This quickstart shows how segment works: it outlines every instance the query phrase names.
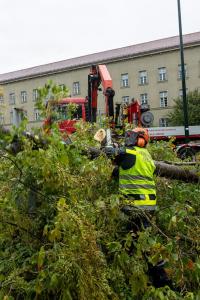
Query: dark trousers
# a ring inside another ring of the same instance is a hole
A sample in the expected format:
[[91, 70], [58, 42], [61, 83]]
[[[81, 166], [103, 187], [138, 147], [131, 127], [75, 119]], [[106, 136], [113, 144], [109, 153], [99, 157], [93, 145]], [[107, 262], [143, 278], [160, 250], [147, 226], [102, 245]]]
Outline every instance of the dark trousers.
[[[154, 212], [153, 211], [147, 212], [146, 213], [140, 209], [137, 208], [132, 206], [123, 206], [122, 211], [129, 217], [128, 221], [126, 225], [126, 231], [128, 232], [133, 231], [131, 232], [136, 232], [147, 228], [151, 226], [150, 220]], [[154, 266], [148, 262], [148, 274], [153, 286], [157, 287], [155, 288], [163, 287], [167, 285], [171, 288], [172, 288], [172, 283], [170, 279], [168, 277], [166, 272], [164, 268], [165, 267], [165, 263], [164, 261], [160, 261]], [[131, 256], [134, 252], [134, 246], [132, 245], [129, 250]], [[144, 259], [146, 255], [144, 250]]]

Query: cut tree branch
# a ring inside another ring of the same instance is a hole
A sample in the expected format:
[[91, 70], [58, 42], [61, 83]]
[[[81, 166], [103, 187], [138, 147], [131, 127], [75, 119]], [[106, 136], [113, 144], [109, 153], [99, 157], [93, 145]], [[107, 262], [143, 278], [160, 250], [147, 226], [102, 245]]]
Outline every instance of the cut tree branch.
[[198, 174], [193, 171], [179, 167], [174, 165], [170, 165], [166, 163], [158, 161], [154, 161], [156, 167], [156, 171], [155, 171], [157, 176], [164, 177], [171, 179], [175, 179], [187, 182], [195, 183], [199, 183], [200, 182], [200, 178], [198, 175]]

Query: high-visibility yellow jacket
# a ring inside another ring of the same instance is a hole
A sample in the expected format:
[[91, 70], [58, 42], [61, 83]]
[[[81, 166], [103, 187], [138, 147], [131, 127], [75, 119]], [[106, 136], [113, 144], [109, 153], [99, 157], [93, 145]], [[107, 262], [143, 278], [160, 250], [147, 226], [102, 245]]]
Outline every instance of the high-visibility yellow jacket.
[[135, 156], [135, 164], [131, 167], [127, 169], [123, 169], [120, 165], [119, 172], [119, 190], [122, 194], [126, 196], [125, 204], [130, 205], [135, 205], [145, 209], [153, 210], [156, 206], [156, 190], [153, 175], [155, 169], [155, 165], [151, 156], [147, 149], [135, 146], [133, 149], [125, 149], [126, 154]]

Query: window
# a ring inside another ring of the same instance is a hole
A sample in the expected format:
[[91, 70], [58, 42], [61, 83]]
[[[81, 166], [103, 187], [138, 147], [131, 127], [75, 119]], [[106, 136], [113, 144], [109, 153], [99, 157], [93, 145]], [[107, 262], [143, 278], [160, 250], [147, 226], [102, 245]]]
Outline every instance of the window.
[[4, 103], [4, 100], [3, 95], [0, 95], [0, 105]]
[[139, 83], [140, 85], [144, 85], [148, 83], [147, 72], [148, 71], [140, 71], [139, 74]]
[[166, 81], [167, 79], [167, 72], [165, 67], [160, 68], [158, 69], [159, 81]]
[[39, 93], [38, 89], [33, 89], [33, 101], [37, 101], [39, 97]]
[[159, 127], [168, 127], [168, 118], [160, 118], [159, 121]]
[[10, 93], [9, 96], [9, 104], [11, 105], [15, 104], [15, 93]]
[[26, 103], [27, 101], [27, 92], [25, 91], [21, 91], [21, 103]]
[[[180, 98], [183, 97], [183, 90], [181, 88], [179, 91], [179, 96]], [[188, 88], [186, 88], [186, 95], [188, 92]]]
[[10, 124], [13, 124], [13, 111], [11, 111], [10, 114]]
[[78, 120], [82, 118], [82, 105], [77, 105], [76, 110], [73, 112], [71, 112], [69, 108], [69, 104], [64, 104], [60, 105], [56, 105], [53, 110], [54, 112], [54, 119], [58, 121], [63, 120]]
[[167, 91], [163, 91], [161, 92], [160, 93], [160, 107], [167, 107], [168, 105], [168, 92]]
[[65, 91], [63, 90], [67, 87], [63, 84], [60, 84], [59, 86], [62, 92], [63, 91]]
[[0, 114], [0, 123], [1, 125], [4, 124], [4, 116]]
[[28, 118], [28, 114], [27, 110], [23, 110], [22, 117], [23, 120], [24, 118], [27, 119]]
[[73, 85], [73, 95], [79, 95], [80, 93], [80, 83], [78, 82], [74, 82]]
[[[178, 79], [182, 79], [182, 70], [181, 65], [178, 65]], [[186, 78], [188, 76], [187, 67], [186, 63], [184, 66], [185, 76]]]
[[34, 109], [34, 120], [36, 121], [40, 120], [40, 113], [39, 109]]
[[148, 104], [148, 94], [146, 93], [142, 93], [144, 94], [140, 94], [140, 103], [143, 104]]
[[129, 96], [123, 96], [122, 99], [122, 104], [129, 104]]
[[128, 87], [129, 85], [128, 77], [128, 73], [124, 74], [121, 74], [121, 87]]

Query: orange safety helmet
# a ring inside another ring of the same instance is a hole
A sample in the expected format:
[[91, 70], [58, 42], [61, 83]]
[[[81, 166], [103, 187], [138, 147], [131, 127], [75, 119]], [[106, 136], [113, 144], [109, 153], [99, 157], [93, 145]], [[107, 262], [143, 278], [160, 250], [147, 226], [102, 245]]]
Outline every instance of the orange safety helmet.
[[145, 147], [149, 140], [149, 135], [147, 129], [140, 127], [139, 127], [132, 130], [128, 130], [125, 134], [125, 146], [130, 147], [138, 146], [139, 147]]
[[137, 134], [137, 140], [136, 145], [139, 147], [145, 147], [146, 145], [149, 141], [149, 134], [147, 129], [146, 128], [138, 127], [136, 128], [135, 128], [131, 131]]

